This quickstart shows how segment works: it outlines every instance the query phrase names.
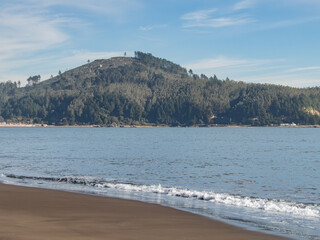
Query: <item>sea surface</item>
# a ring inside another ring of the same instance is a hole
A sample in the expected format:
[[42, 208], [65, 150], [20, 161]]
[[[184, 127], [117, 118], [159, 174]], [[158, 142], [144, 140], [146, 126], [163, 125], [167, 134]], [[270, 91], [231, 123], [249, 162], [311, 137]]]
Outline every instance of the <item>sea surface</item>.
[[310, 128], [0, 128], [0, 182], [12, 184], [80, 192], [99, 195], [130, 199], [159, 204], [185, 210], [249, 229], [289, 237], [295, 239], [320, 239], [320, 129]]

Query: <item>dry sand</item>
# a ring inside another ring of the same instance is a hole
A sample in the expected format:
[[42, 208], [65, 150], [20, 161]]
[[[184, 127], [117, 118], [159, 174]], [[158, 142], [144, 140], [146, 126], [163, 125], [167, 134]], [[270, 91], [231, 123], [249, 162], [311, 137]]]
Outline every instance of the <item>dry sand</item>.
[[200, 216], [166, 207], [134, 201], [124, 200], [59, 191], [13, 186], [0, 184], [0, 240], [51, 240], [67, 239], [88, 240], [102, 239], [107, 240], [116, 240], [120, 239], [127, 240], [181, 240], [193, 239], [228, 240], [279, 240], [284, 238], [248, 231], [223, 223]]

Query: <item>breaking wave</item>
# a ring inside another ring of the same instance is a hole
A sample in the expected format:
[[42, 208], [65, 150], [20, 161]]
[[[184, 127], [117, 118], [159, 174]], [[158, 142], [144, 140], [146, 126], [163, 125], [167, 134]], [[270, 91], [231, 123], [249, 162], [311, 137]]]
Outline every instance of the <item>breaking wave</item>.
[[137, 192], [158, 194], [176, 197], [187, 198], [232, 206], [263, 210], [263, 211], [294, 215], [298, 217], [307, 217], [320, 218], [320, 205], [316, 204], [309, 204], [292, 202], [273, 199], [267, 199], [234, 195], [223, 193], [216, 193], [212, 191], [200, 191], [171, 187], [164, 187], [160, 185], [142, 185], [111, 180], [101, 178], [85, 177], [46, 177], [22, 176], [11, 174], [1, 174], [6, 178], [26, 180], [45, 181], [56, 182], [89, 186], [99, 188], [105, 188], [131, 192]]

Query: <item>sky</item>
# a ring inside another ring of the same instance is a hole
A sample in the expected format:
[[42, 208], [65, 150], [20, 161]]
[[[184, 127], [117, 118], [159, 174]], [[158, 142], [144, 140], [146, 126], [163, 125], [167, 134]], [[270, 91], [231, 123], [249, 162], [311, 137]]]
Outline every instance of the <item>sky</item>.
[[151, 53], [155, 56], [167, 59], [189, 69], [198, 74], [215, 75], [220, 79], [229, 79], [251, 83], [266, 83], [299, 87], [309, 87], [320, 86], [320, 0], [160, 0], [97, 0], [93, 1], [83, 0], [0, 0], [0, 82], [9, 81], [21, 81], [23, 85], [29, 76], [41, 75], [42, 81], [61, 72], [87, 63], [88, 60], [105, 59], [116, 56], [123, 56], [125, 51], [129, 57], [136, 51]]

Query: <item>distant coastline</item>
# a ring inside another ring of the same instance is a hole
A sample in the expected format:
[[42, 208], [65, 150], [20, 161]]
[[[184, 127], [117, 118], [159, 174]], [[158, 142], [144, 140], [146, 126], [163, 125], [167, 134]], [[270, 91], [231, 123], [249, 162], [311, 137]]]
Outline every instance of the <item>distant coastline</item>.
[[180, 126], [173, 126], [160, 124], [158, 125], [154, 124], [136, 125], [98, 125], [94, 124], [90, 125], [52, 125], [44, 124], [22, 123], [20, 122], [16, 123], [12, 123], [0, 122], [0, 128], [72, 128], [76, 127], [81, 128], [170, 128], [174, 127], [187, 128], [254, 128], [258, 127], [271, 128], [320, 128], [320, 125], [306, 125], [288, 124], [272, 125], [262, 126], [240, 125], [230, 125], [220, 124], [202, 125]]

